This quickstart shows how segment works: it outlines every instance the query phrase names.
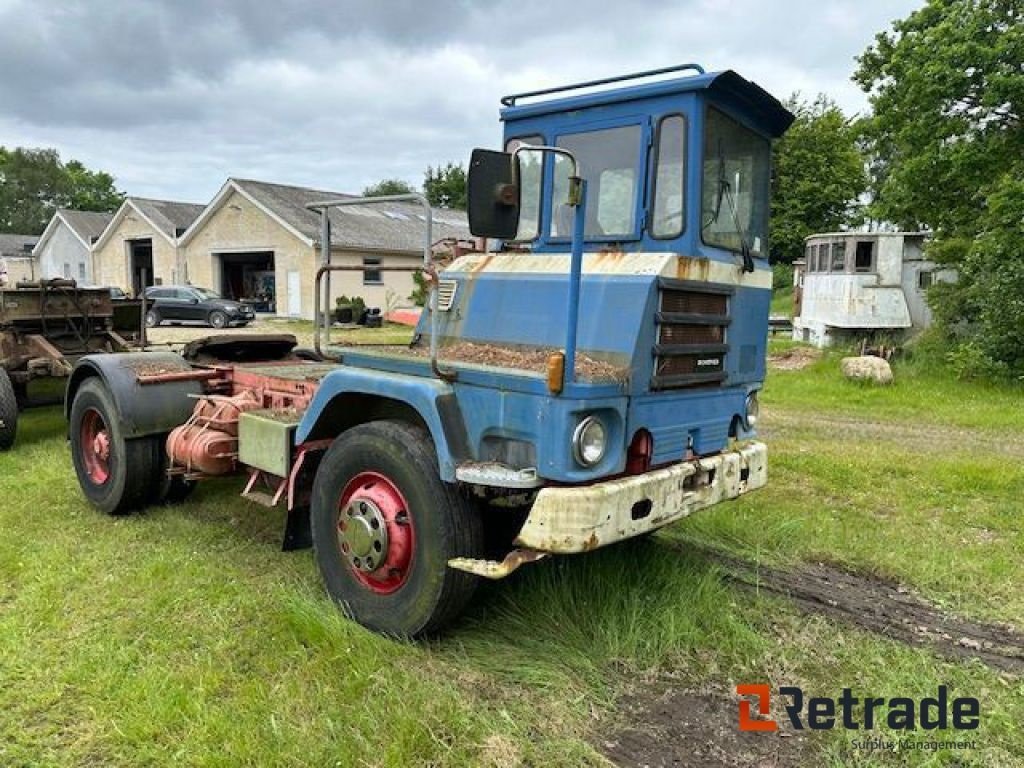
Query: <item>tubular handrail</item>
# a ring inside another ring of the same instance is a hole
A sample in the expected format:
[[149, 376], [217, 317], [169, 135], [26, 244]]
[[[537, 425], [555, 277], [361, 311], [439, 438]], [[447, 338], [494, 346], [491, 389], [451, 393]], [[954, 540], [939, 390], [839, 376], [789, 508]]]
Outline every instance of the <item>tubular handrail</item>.
[[515, 106], [516, 100], [526, 98], [548, 95], [602, 85], [655, 76], [668, 73], [693, 70], [702, 75], [705, 74], [705, 69], [699, 64], [691, 62], [684, 64], [644, 71], [636, 73], [600, 79], [579, 83], [508, 95], [501, 98], [501, 105], [508, 107]]
[[[330, 302], [330, 273], [336, 271], [355, 271], [351, 266], [331, 265], [331, 228], [329, 214], [331, 208], [401, 202], [417, 203], [424, 209], [426, 226], [423, 254], [423, 265], [419, 267], [384, 266], [374, 267], [379, 271], [417, 271], [422, 269], [427, 275], [430, 286], [428, 309], [430, 316], [430, 362], [433, 373], [443, 380], [450, 381], [455, 378], [455, 373], [440, 369], [437, 360], [437, 336], [438, 324], [437, 301], [437, 275], [433, 265], [432, 253], [433, 237], [433, 210], [428, 200], [419, 192], [387, 196], [342, 198], [311, 202], [305, 208], [320, 212], [321, 218], [321, 266], [316, 273], [314, 297], [314, 348], [318, 355], [322, 355], [321, 330], [325, 331], [329, 343], [329, 323], [323, 323], [321, 316], [321, 300], [325, 299], [328, 306]], [[322, 296], [321, 285], [323, 275], [327, 275], [325, 292], [327, 296]]]

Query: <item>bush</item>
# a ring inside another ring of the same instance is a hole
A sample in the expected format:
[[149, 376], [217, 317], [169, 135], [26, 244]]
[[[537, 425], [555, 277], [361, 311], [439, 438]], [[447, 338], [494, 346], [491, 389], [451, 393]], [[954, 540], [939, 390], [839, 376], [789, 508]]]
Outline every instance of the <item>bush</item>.
[[352, 322], [358, 322], [365, 311], [366, 307], [364, 299], [358, 296], [354, 296], [350, 298], [344, 295], [340, 295], [336, 300], [336, 308], [340, 309], [344, 307], [351, 307], [353, 316]]

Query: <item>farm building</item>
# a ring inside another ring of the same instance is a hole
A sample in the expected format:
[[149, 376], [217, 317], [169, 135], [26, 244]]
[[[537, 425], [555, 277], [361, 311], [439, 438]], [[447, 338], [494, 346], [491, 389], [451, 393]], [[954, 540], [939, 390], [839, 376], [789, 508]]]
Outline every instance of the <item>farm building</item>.
[[114, 214], [57, 209], [35, 247], [33, 251], [38, 267], [38, 273], [41, 278], [71, 277], [82, 284], [93, 284], [92, 246], [112, 220]]
[[38, 279], [38, 272], [32, 251], [39, 239], [35, 236], [12, 234], [0, 234], [0, 285], [13, 286], [22, 281], [30, 281]]
[[[257, 311], [271, 312], [280, 316], [313, 318], [315, 273], [320, 263], [320, 214], [305, 208], [309, 203], [350, 196], [335, 192], [234, 178], [227, 180], [219, 192], [178, 241], [187, 265], [187, 282], [217, 291], [223, 296], [252, 303]], [[369, 306], [384, 307], [408, 303], [414, 288], [412, 273], [380, 271], [381, 266], [415, 266], [422, 261], [425, 230], [424, 215], [417, 205], [385, 203], [376, 206], [336, 209], [331, 212], [332, 263], [363, 267], [358, 271], [332, 273], [332, 300], [340, 295], [361, 296]], [[433, 240], [470, 237], [465, 213], [442, 209], [434, 214]]]
[[93, 246], [93, 279], [96, 284], [120, 287], [137, 296], [145, 286], [158, 284], [172, 284], [184, 281], [185, 269], [178, 239], [203, 211], [205, 206], [197, 204], [129, 197], [123, 203]]
[[813, 235], [807, 238], [804, 262], [796, 264], [793, 339], [825, 346], [840, 340], [878, 332], [901, 333], [926, 328], [931, 322], [931, 313], [925, 298], [927, 289], [933, 282], [955, 280], [955, 271], [941, 268], [925, 257], [923, 246], [928, 234], [921, 232], [841, 232]]

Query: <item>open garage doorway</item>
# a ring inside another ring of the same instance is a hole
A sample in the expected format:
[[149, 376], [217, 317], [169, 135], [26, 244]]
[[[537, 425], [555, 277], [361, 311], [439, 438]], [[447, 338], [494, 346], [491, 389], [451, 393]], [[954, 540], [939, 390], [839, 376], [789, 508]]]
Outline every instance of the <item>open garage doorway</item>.
[[152, 240], [148, 238], [128, 241], [131, 288], [134, 296], [139, 297], [145, 288], [155, 284], [153, 269], [153, 251]]
[[214, 255], [220, 260], [220, 286], [211, 286], [224, 297], [242, 302], [252, 307], [255, 312], [272, 313], [277, 311], [276, 302], [274, 251], [254, 251], [248, 252], [218, 253]]

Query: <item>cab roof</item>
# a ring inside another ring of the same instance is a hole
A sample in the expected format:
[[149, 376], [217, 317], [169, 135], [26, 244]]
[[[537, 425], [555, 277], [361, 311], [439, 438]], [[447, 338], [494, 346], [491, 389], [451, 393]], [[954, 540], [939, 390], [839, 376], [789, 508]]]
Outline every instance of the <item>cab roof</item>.
[[[516, 100], [543, 95], [541, 93], [510, 95], [501, 100], [506, 106], [500, 112], [501, 120], [507, 122], [593, 107], [699, 91], [735, 105], [745, 112], [771, 138], [779, 138], [793, 122], [794, 116], [774, 97], [755, 83], [744, 78], [732, 70], [706, 73], [694, 65], [686, 65], [686, 68], [696, 68], [699, 74], [581, 94], [560, 97], [518, 105]], [[558, 91], [568, 91], [660, 73], [656, 71], [609, 80], [568, 86]]]

